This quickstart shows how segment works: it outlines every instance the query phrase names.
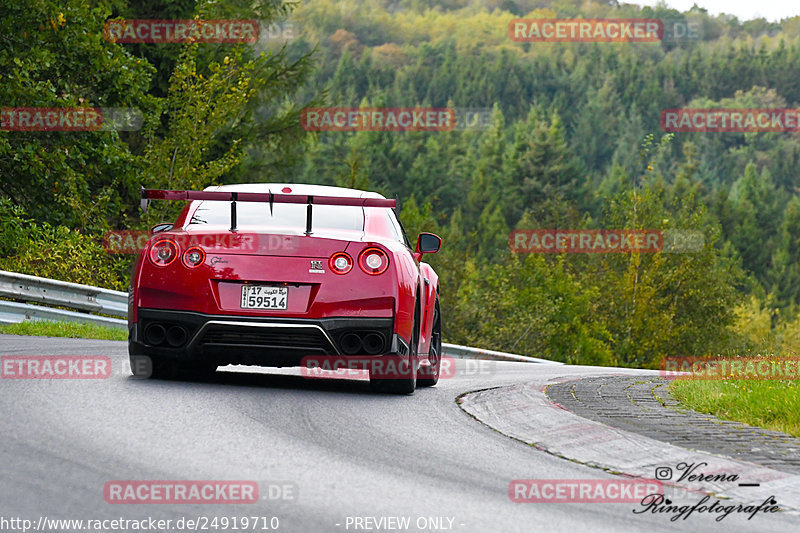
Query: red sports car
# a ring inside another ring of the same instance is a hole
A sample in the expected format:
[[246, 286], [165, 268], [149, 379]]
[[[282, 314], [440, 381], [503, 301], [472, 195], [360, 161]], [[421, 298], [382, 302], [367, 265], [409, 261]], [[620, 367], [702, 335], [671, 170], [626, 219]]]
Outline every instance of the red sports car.
[[438, 275], [422, 260], [423, 254], [438, 252], [442, 240], [432, 233], [421, 233], [413, 250], [395, 213], [395, 201], [370, 192], [335, 187], [289, 184], [247, 184], [212, 187], [201, 191], [142, 190], [142, 208], [155, 199], [188, 201], [174, 224], [158, 224], [135, 264], [129, 291], [129, 352], [134, 376], [165, 377], [211, 373], [220, 365], [308, 366], [310, 360], [355, 361], [370, 373], [370, 382], [376, 389], [409, 394], [418, 386], [434, 386], [438, 380], [441, 356], [441, 322]]

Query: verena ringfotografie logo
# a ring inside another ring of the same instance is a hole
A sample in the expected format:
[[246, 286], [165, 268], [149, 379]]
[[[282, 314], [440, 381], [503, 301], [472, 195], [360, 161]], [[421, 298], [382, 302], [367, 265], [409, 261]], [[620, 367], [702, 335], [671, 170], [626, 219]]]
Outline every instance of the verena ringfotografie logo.
[[716, 358], [686, 357], [667, 357], [662, 363], [660, 371], [661, 376], [667, 379], [710, 380], [785, 380], [800, 379], [800, 359], [796, 358], [766, 357], [738, 357]]
[[616, 253], [695, 252], [701, 250], [704, 244], [704, 238], [701, 232], [693, 231], [666, 230], [591, 229], [532, 229], [510, 231], [508, 243], [513, 253]]
[[65, 131], [69, 132], [86, 131], [137, 131], [142, 128], [143, 117], [141, 111], [131, 108], [54, 107], [1, 107], [0, 112], [0, 130], [9, 131]]
[[728, 132], [741, 133], [764, 132], [793, 132], [800, 131], [800, 108], [696, 108], [679, 109], [663, 109], [660, 115], [660, 124], [663, 131], [668, 132]]
[[508, 492], [511, 501], [517, 503], [638, 503], [648, 496], [655, 495], [663, 495], [663, 486], [660, 482], [652, 480], [635, 480], [613, 479], [609, 480], [587, 479], [520, 479], [512, 481], [509, 485]]
[[106, 356], [2, 356], [0, 370], [2, 379], [107, 379], [111, 374], [112, 367], [110, 358]]
[[427, 108], [423, 107], [395, 108], [335, 108], [304, 108], [301, 113], [301, 125], [307, 131], [450, 131], [456, 127], [456, 112], [451, 108]]
[[774, 496], [769, 496], [759, 504], [735, 504], [717, 499], [712, 500], [711, 496], [705, 495], [698, 501], [692, 505], [679, 505], [662, 495], [649, 495], [640, 503], [641, 507], [633, 510], [633, 514], [643, 514], [648, 513], [654, 515], [658, 514], [669, 517], [669, 521], [687, 520], [693, 513], [715, 516], [715, 521], [720, 522], [734, 513], [747, 515], [747, 520], [751, 520], [760, 513], [769, 514], [781, 511]]
[[[747, 520], [751, 520], [760, 513], [771, 514], [781, 510], [774, 495], [767, 497], [757, 506], [753, 503], [747, 505], [737, 504], [713, 498], [703, 492], [718, 492], [723, 484], [758, 487], [760, 483], [741, 483], [739, 475], [734, 472], [711, 468], [707, 462], [680, 462], [675, 466], [656, 466], [655, 471], [656, 479], [678, 483], [711, 484], [703, 490], [684, 489], [682, 501], [678, 503], [676, 497], [665, 494], [649, 494], [640, 503], [640, 507], [633, 510], [633, 514], [658, 514], [668, 518], [672, 522], [687, 520], [693, 513], [715, 515], [715, 521], [720, 522], [734, 513], [747, 515]], [[679, 494], [681, 489], [670, 483], [664, 488], [671, 488], [670, 492]], [[699, 499], [692, 503], [695, 498]]]
[[258, 22], [254, 20], [125, 20], [120, 19], [106, 21], [104, 28], [104, 38], [110, 42], [125, 43], [191, 43], [195, 42], [212, 43], [254, 43], [258, 40], [259, 32]]
[[518, 42], [660, 42], [664, 34], [664, 23], [658, 19], [557, 19], [514, 19], [509, 22], [508, 33], [511, 40]]
[[103, 493], [105, 501], [110, 504], [249, 504], [256, 503], [259, 499], [259, 487], [256, 481], [141, 481], [127, 480], [125, 481], [110, 481], [104, 484]]

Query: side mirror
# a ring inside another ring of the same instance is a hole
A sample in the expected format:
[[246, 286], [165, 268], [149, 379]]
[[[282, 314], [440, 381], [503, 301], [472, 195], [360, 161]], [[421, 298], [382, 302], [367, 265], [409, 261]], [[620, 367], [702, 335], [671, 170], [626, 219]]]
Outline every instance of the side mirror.
[[434, 234], [424, 232], [419, 234], [416, 249], [417, 254], [431, 254], [439, 251], [441, 246], [441, 238]]
[[173, 228], [173, 224], [169, 223], [162, 223], [154, 225], [150, 230], [150, 233], [153, 234], [159, 233], [165, 231], [171, 230]]

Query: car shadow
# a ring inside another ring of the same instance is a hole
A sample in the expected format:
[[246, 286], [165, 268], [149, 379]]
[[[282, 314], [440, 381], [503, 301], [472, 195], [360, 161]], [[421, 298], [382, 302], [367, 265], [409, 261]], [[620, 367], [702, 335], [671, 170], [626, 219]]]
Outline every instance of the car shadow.
[[196, 384], [259, 388], [266, 389], [301, 390], [331, 392], [350, 394], [382, 396], [403, 396], [376, 391], [371, 387], [368, 380], [349, 378], [333, 378], [315, 377], [311, 378], [295, 375], [264, 372], [249, 372], [237, 370], [229, 371], [217, 371], [205, 377], [158, 379], [145, 379], [128, 376], [128, 380], [140, 384]]

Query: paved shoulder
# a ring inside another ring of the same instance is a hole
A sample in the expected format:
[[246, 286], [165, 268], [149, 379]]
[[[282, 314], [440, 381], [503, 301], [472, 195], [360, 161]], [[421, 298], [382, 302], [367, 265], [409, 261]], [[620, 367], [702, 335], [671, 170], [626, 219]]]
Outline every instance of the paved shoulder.
[[757, 464], [785, 472], [800, 474], [800, 439], [781, 433], [736, 422], [720, 420], [714, 416], [680, 408], [667, 389], [668, 380], [655, 377], [618, 377], [589, 378], [550, 385], [546, 391], [547, 396], [558, 405], [585, 418], [689, 449], [706, 451]]
[[[621, 475], [662, 481], [671, 491], [672, 499], [695, 504], [700, 493], [755, 506], [769, 498], [774, 498], [796, 526], [796, 515], [800, 508], [800, 476], [791, 469], [796, 468], [792, 458], [781, 457], [781, 470], [773, 463], [767, 466], [727, 455], [690, 447], [697, 444], [702, 434], [719, 426], [746, 432], [741, 434], [706, 434], [706, 437], [729, 441], [718, 446], [746, 446], [752, 428], [702, 419], [701, 415], [687, 423], [677, 420], [684, 415], [658, 401], [661, 390], [647, 392], [647, 383], [653, 383], [654, 374], [643, 372], [636, 375], [586, 377], [578, 381], [564, 374], [561, 378], [535, 379], [527, 383], [489, 389], [466, 394], [459, 398], [459, 406], [473, 417], [501, 433], [559, 457]], [[677, 434], [678, 428], [688, 430], [697, 429], [695, 436]], [[792, 444], [784, 440], [784, 451], [791, 452]], [[548, 393], [559, 398], [557, 403], [549, 398]], [[763, 452], [751, 448], [747, 453]]]

